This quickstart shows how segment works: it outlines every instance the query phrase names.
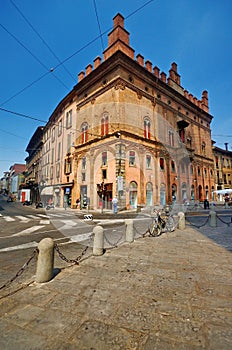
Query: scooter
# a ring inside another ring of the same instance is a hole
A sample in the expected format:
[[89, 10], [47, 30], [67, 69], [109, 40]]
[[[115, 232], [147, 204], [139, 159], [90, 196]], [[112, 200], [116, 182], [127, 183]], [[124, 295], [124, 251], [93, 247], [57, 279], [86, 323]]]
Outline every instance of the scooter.
[[32, 202], [27, 200], [23, 202], [24, 207], [25, 206], [29, 206], [32, 205]]
[[51, 209], [55, 209], [54, 203], [50, 203], [52, 204], [47, 204], [46, 209], [47, 210]]

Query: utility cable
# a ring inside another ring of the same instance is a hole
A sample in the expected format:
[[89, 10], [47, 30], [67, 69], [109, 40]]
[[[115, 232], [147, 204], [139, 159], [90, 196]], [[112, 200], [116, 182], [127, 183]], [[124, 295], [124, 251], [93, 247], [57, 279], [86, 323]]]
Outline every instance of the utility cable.
[[102, 51], [104, 51], [104, 47], [103, 40], [102, 36], [100, 23], [98, 13], [97, 11], [96, 0], [93, 0], [95, 12], [96, 17], [98, 25], [100, 36], [102, 48]]
[[[50, 73], [52, 71], [53, 73], [53, 69], [52, 68], [50, 69], [35, 55], [34, 55], [32, 51], [25, 46], [17, 37], [8, 30], [5, 26], [0, 23], [0, 27], [8, 33], [17, 43], [21, 46], [37, 61], [46, 71]], [[54, 74], [54, 78], [58, 80], [68, 91], [70, 89], [55, 75]], [[5, 102], [0, 105], [7, 103]]]
[[15, 8], [20, 14], [31, 28], [36, 34], [47, 48], [50, 52], [56, 59], [59, 63], [61, 63], [63, 67], [70, 77], [75, 81], [77, 80], [75, 78], [68, 69], [64, 66], [59, 58], [40, 34], [39, 33], [31, 23], [22, 12], [16, 5], [13, 1], [14, 0], [10, 0], [10, 1]]
[[[51, 69], [40, 77], [35, 80], [29, 84], [17, 93], [12, 96], [5, 101], [0, 105], [1, 106], [5, 104], [35, 84], [39, 81], [41, 80], [47, 75], [52, 72], [78, 54], [91, 45], [95, 42], [102, 36], [109, 32], [113, 28], [112, 26], [106, 30], [100, 35], [99, 35], [90, 41], [65, 59]], [[142, 9], [149, 4], [155, 0], [150, 0], [127, 16], [126, 19], [130, 17]]]

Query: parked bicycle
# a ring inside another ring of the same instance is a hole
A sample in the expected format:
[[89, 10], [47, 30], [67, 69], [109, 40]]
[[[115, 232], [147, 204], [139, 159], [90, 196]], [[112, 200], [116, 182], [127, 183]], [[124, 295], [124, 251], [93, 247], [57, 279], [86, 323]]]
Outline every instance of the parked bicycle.
[[152, 218], [152, 222], [149, 226], [148, 230], [150, 235], [154, 237], [157, 236], [161, 235], [161, 233], [166, 231], [171, 232], [175, 230], [175, 222], [173, 217], [169, 212], [168, 210], [158, 209], [154, 209], [153, 211]]

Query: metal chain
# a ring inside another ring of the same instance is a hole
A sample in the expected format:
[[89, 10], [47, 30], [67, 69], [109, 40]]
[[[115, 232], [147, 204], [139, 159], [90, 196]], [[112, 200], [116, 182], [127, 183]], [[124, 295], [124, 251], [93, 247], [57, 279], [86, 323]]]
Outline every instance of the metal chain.
[[106, 236], [104, 233], [104, 238], [109, 245], [113, 247], [117, 247], [122, 238], [124, 234], [124, 232], [122, 232], [122, 234], [118, 240], [114, 243], [110, 242], [110, 241]]
[[70, 259], [65, 256], [60, 250], [57, 244], [56, 243], [54, 247], [58, 254], [58, 255], [60, 258], [68, 263], [76, 263], [74, 264], [79, 265], [79, 263], [81, 259], [86, 253], [89, 247], [89, 245], [86, 246], [81, 253], [76, 259]]
[[145, 236], [148, 232], [150, 235], [149, 228], [143, 233], [139, 232], [135, 226], [134, 224], [133, 227], [137, 234], [142, 237], [146, 237]]
[[206, 225], [209, 220], [210, 217], [208, 216], [205, 222], [206, 223], [204, 223], [201, 225], [196, 225], [190, 222], [189, 221], [188, 219], [189, 225], [190, 226], [191, 226], [195, 227], [200, 228]]
[[38, 248], [36, 248], [36, 250], [35, 248], [31, 257], [30, 255], [30, 257], [18, 271], [14, 277], [13, 277], [9, 280], [3, 285], [0, 287], [0, 291], [1, 290], [7, 287], [18, 277], [23, 273], [28, 266], [29, 264], [32, 260], [38, 253]]
[[223, 221], [217, 214], [216, 216], [221, 222], [225, 224], [229, 227], [231, 223], [232, 225], [232, 219], [231, 217], [231, 222], [230, 223], [228, 222]]

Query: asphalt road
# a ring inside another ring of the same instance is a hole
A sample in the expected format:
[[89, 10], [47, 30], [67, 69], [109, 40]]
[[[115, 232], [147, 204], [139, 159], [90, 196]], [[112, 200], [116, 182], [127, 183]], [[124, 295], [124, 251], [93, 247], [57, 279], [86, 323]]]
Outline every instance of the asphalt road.
[[[117, 216], [109, 218], [95, 219], [92, 221], [85, 221], [82, 214], [78, 216], [76, 211], [71, 210], [49, 209], [51, 210], [37, 209], [33, 206], [23, 206], [22, 203], [16, 202], [7, 203], [7, 197], [0, 196], [0, 265], [4, 272], [0, 277], [0, 286], [7, 279], [11, 278], [26, 261], [43, 238], [49, 237], [53, 238], [56, 243], [62, 245], [76, 246], [80, 250], [87, 245], [91, 245], [90, 238], [94, 227], [98, 222], [103, 226], [105, 238], [105, 247], [110, 248], [125, 240], [125, 221]], [[225, 228], [219, 233], [217, 229], [209, 229], [209, 210], [186, 213], [186, 223], [188, 227], [193, 227], [228, 250], [232, 252], [232, 209], [226, 210], [221, 208], [217, 210], [217, 221], [218, 227]], [[138, 214], [134, 218], [135, 235], [138, 237], [145, 233], [151, 221], [149, 214], [145, 215]], [[76, 257], [70, 257], [71, 259]]]

